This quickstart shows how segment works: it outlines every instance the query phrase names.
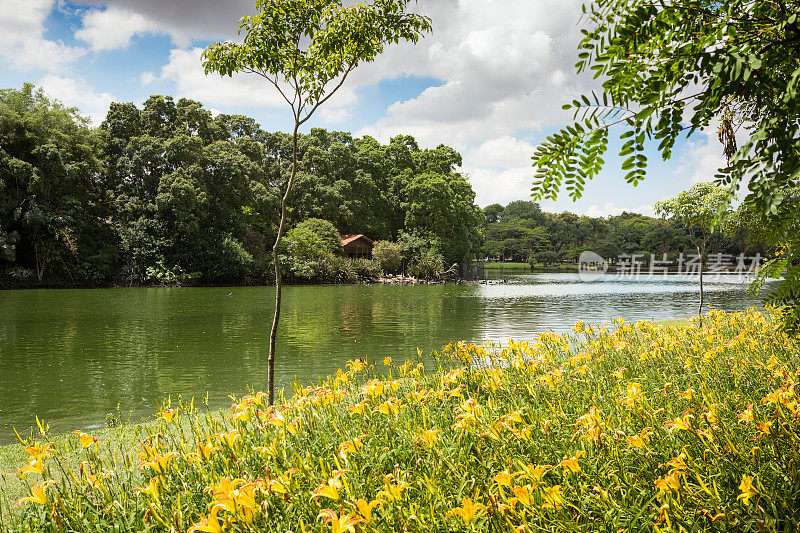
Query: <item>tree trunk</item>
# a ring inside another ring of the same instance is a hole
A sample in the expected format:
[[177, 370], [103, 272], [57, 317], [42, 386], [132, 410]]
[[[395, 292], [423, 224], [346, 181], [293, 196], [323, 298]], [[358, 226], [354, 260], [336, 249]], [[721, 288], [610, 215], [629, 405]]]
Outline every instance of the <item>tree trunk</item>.
[[705, 251], [706, 244], [704, 241], [701, 246], [697, 248], [700, 256], [699, 275], [700, 294], [700, 298], [698, 310], [698, 314], [699, 324], [702, 329], [702, 309], [704, 301], [703, 271], [703, 267]]
[[273, 261], [275, 273], [276, 289], [274, 315], [270, 334], [270, 338], [268, 362], [268, 395], [269, 405], [274, 405], [274, 363], [276, 347], [276, 341], [278, 326], [280, 318], [282, 290], [282, 277], [280, 272], [279, 255], [279, 249], [285, 229], [288, 202], [297, 170], [297, 157], [298, 131], [299, 125], [296, 120], [293, 136], [293, 140], [292, 165], [291, 172], [281, 204], [281, 216], [276, 239], [273, 249]]

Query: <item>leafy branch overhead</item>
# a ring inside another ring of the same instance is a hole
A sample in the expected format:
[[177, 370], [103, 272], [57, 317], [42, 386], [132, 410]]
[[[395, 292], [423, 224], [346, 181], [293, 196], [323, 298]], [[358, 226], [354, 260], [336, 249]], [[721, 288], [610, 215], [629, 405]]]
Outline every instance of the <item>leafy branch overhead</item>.
[[[800, 77], [800, 23], [797, 16], [800, 1], [731, 0], [723, 2], [688, 0], [663, 1], [641, 0], [600, 0], [583, 6], [587, 28], [579, 48], [578, 72], [590, 71], [603, 80], [603, 95], [584, 96], [564, 107], [574, 110], [574, 124], [549, 137], [536, 151], [532, 159], [537, 171], [533, 189], [534, 199], [553, 198], [564, 188], [574, 200], [582, 195], [585, 185], [603, 168], [609, 133], [614, 126], [620, 126], [626, 180], [636, 186], [645, 176], [648, 162], [644, 152], [645, 143], [654, 140], [663, 159], [670, 158], [676, 141], [721, 120], [719, 134], [729, 164], [716, 175], [719, 182], [729, 187], [731, 197], [746, 177], [750, 177], [749, 191], [765, 214], [777, 215], [785, 198], [784, 188], [797, 183], [800, 166], [799, 101], [797, 94]], [[737, 147], [734, 133], [742, 127], [749, 133], [749, 141]]]
[[418, 14], [405, 12], [410, 0], [378, 0], [343, 6], [341, 0], [259, 0], [257, 4], [258, 14], [244, 17], [239, 21], [239, 33], [245, 35], [242, 43], [228, 42], [215, 43], [203, 52], [205, 73], [217, 72], [222, 75], [232, 76], [236, 71], [258, 74], [275, 87], [293, 110], [295, 120], [302, 124], [342, 85], [349, 74], [362, 62], [371, 62], [381, 53], [387, 44], [405, 41], [416, 43], [422, 34], [431, 30], [430, 19]]

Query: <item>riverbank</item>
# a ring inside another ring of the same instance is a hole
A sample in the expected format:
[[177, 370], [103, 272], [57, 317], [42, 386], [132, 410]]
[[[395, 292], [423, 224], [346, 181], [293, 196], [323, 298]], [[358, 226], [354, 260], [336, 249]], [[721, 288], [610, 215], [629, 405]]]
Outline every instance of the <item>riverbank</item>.
[[797, 464], [800, 425], [794, 381], [800, 358], [798, 343], [785, 337], [769, 319], [753, 311], [733, 314], [711, 312], [702, 331], [693, 320], [683, 324], [617, 324], [607, 332], [578, 323], [573, 334], [541, 334], [534, 343], [514, 343], [501, 349], [462, 344], [450, 345], [429, 364], [355, 361], [317, 386], [303, 389], [277, 408], [267, 408], [261, 393], [238, 399], [228, 413], [195, 413], [190, 406], [164, 411], [154, 424], [62, 439], [50, 449], [31, 447], [26, 484], [35, 488], [12, 519], [10, 506], [18, 493], [12, 467], [8, 448], [1, 449], [7, 466], [3, 481], [3, 522], [11, 531], [22, 525], [38, 531], [58, 522], [62, 528], [106, 527], [193, 530], [346, 531], [368, 528], [375, 531], [452, 529], [579, 530], [609, 531], [683, 527], [689, 529], [786, 530], [800, 524], [796, 502], [800, 487], [790, 465]]

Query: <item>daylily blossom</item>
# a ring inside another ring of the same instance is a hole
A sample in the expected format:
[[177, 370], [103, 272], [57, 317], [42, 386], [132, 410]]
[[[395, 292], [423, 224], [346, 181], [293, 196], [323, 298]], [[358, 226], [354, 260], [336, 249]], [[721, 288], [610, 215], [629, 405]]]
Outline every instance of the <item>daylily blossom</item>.
[[544, 500], [543, 507], [558, 510], [562, 508], [564, 502], [562, 489], [561, 485], [557, 485], [550, 487], [548, 487], [541, 493]]
[[214, 507], [208, 517], [201, 517], [201, 521], [193, 525], [188, 529], [187, 533], [192, 533], [196, 531], [211, 533], [223, 533], [225, 530], [223, 526], [219, 521], [217, 515], [221, 507]]
[[482, 503], [474, 503], [472, 499], [468, 498], [464, 498], [462, 501], [462, 506], [453, 508], [452, 510], [448, 512], [448, 516], [458, 516], [468, 525], [475, 517], [478, 512], [487, 509]]
[[737, 496], [737, 500], [743, 500], [745, 505], [749, 505], [750, 499], [755, 497], [759, 494], [753, 485], [753, 476], [744, 475], [739, 486], [741, 493]]
[[349, 514], [342, 515], [341, 517], [334, 511], [330, 509], [325, 509], [320, 512], [319, 517], [324, 517], [324, 521], [330, 524], [332, 533], [345, 533], [343, 532], [355, 533], [355, 525], [363, 521], [362, 519], [356, 516]]
[[22, 498], [17, 502], [17, 506], [21, 507], [23, 503], [27, 502], [36, 503], [44, 505], [48, 502], [45, 491], [51, 485], [55, 484], [56, 481], [50, 480], [38, 485], [32, 486], [30, 490], [32, 496]]
[[78, 436], [81, 446], [85, 449], [92, 445], [96, 445], [98, 440], [97, 438], [83, 432], [79, 430], [76, 430], [72, 432]]

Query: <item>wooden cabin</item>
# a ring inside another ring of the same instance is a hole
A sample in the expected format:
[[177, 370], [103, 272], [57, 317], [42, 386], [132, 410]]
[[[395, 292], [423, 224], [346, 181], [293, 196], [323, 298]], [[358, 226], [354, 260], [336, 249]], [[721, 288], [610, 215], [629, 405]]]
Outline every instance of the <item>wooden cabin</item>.
[[356, 235], [342, 235], [340, 236], [343, 249], [343, 257], [358, 258], [371, 259], [374, 242], [370, 239], [362, 234]]

